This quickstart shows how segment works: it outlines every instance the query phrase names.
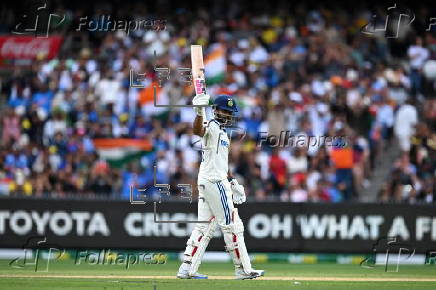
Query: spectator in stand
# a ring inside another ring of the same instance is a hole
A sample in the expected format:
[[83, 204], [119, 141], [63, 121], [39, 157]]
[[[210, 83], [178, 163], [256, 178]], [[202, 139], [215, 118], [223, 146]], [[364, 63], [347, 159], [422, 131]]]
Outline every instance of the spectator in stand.
[[421, 37], [417, 37], [414, 45], [409, 46], [407, 53], [409, 58], [410, 72], [410, 77], [412, 88], [412, 94], [415, 96], [422, 92], [422, 88], [423, 80], [422, 69], [426, 61], [429, 57], [429, 50], [423, 46], [423, 41]]
[[280, 196], [285, 188], [287, 178], [286, 177], [287, 172], [286, 167], [286, 163], [281, 157], [279, 154], [279, 150], [275, 149], [274, 149], [271, 156], [270, 161], [269, 159], [270, 176], [269, 183], [270, 181], [272, 192], [276, 195]]
[[388, 191], [392, 192], [391, 200], [398, 202], [415, 200], [418, 191], [422, 186], [418, 180], [416, 174], [416, 167], [410, 163], [409, 157], [407, 153], [403, 153], [403, 154], [396, 162], [392, 170]]
[[405, 104], [401, 105], [396, 114], [395, 118], [394, 131], [399, 143], [400, 147], [403, 152], [409, 152], [411, 146], [410, 141], [414, 133], [414, 128], [418, 120], [417, 112], [416, 108], [412, 105], [412, 101], [408, 100]]
[[2, 123], [2, 128], [3, 132], [2, 137], [2, 143], [6, 145], [12, 144], [18, 141], [20, 137], [21, 133], [20, 123], [20, 119], [15, 113], [14, 109], [12, 108], [8, 108], [6, 112], [6, 116], [3, 118]]

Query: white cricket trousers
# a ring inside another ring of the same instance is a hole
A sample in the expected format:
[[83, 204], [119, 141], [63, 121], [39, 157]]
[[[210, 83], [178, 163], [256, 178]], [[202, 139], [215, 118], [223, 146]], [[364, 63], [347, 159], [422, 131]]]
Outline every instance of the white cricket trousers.
[[199, 177], [198, 182], [199, 197], [198, 206], [198, 221], [207, 221], [214, 217], [220, 226], [225, 225], [229, 225], [232, 221], [233, 204], [232, 197], [232, 193], [229, 181], [226, 179], [219, 181], [215, 183]]

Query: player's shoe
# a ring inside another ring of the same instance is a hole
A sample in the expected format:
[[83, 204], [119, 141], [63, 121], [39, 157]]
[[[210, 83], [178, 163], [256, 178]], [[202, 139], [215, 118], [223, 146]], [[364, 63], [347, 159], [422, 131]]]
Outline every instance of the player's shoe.
[[254, 279], [259, 277], [264, 276], [265, 271], [263, 270], [257, 270], [251, 269], [251, 270], [248, 274], [244, 271], [242, 267], [238, 267], [235, 271], [235, 275], [237, 280]]
[[183, 263], [182, 264], [179, 268], [177, 275], [177, 278], [184, 279], [208, 279], [208, 276], [206, 275], [201, 274], [197, 272], [195, 274], [191, 275], [189, 273], [190, 264]]
[[177, 278], [182, 279], [208, 279], [208, 276], [206, 275], [201, 274], [197, 272], [195, 274], [191, 275], [187, 272], [178, 272], [177, 274]]

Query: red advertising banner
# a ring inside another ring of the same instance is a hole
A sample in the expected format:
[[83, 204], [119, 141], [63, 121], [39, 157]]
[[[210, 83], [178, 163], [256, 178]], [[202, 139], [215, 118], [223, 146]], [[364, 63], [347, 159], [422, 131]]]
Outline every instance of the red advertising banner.
[[51, 59], [56, 56], [60, 48], [63, 38], [59, 36], [54, 36], [50, 37], [40, 38], [32, 36], [0, 36], [0, 59], [35, 59], [37, 56], [42, 55], [47, 59]]

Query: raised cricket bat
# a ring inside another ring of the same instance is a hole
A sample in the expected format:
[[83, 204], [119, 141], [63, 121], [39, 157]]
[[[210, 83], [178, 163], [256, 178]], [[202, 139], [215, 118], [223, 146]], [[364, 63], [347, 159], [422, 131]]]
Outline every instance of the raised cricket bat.
[[[191, 45], [191, 53], [192, 75], [193, 83], [196, 95], [202, 94], [206, 94], [205, 71], [204, 67], [202, 47], [201, 45]], [[202, 109], [203, 122], [203, 126], [206, 126], [208, 122], [206, 114], [206, 109], [204, 106]]]

